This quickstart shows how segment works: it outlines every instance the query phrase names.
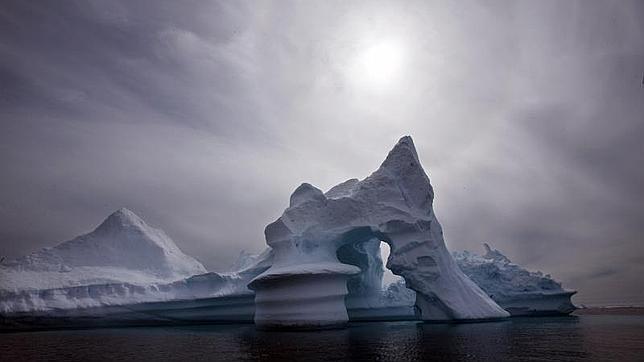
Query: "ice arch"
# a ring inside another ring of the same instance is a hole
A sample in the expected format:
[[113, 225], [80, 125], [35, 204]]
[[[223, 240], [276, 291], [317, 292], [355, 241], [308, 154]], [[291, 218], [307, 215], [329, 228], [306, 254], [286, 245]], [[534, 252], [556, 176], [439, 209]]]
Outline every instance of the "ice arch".
[[249, 287], [255, 290], [256, 305], [255, 322], [260, 327], [293, 327], [316, 328], [338, 326], [348, 321], [344, 298], [347, 293], [347, 279], [360, 271], [356, 266], [342, 263], [338, 260], [338, 250], [350, 245], [356, 245], [382, 240], [389, 244], [391, 252], [386, 265], [393, 273], [403, 277], [408, 287], [416, 291], [416, 305], [422, 320], [468, 320], [506, 317], [510, 315], [488, 297], [480, 288], [460, 271], [446, 248], [441, 227], [433, 212], [433, 189], [420, 163], [411, 137], [405, 136], [396, 144], [378, 170], [363, 180], [351, 179], [340, 184], [325, 193], [307, 183], [300, 185], [291, 195], [290, 204], [280, 218], [265, 228], [266, 243], [274, 249], [274, 259], [272, 267], [252, 280]]

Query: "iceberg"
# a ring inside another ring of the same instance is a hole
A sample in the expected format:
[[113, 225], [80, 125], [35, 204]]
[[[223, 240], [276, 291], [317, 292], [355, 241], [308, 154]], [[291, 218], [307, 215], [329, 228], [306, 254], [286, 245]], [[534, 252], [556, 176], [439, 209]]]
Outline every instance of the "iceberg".
[[161, 230], [150, 227], [140, 218], [130, 210], [123, 208], [111, 214], [93, 231], [50, 248], [45, 248], [23, 257], [3, 262], [3, 274], [11, 276], [0, 280], [0, 289], [40, 289], [100, 283], [129, 282], [136, 284], [174, 280], [206, 272], [204, 266], [193, 258], [183, 253], [169, 237]]
[[277, 220], [267, 226], [265, 230], [266, 242], [274, 251], [273, 266], [252, 280], [248, 287], [255, 291], [255, 323], [261, 328], [281, 327], [322, 328], [340, 326], [349, 320], [344, 301], [350, 277], [360, 273], [360, 267], [340, 262], [337, 251], [348, 245], [358, 253], [366, 247], [360, 244], [383, 241], [389, 244], [391, 252], [386, 265], [394, 274], [402, 276], [407, 286], [416, 292], [415, 304], [420, 319], [428, 321], [477, 320], [509, 317], [509, 313], [505, 311], [460, 270], [445, 245], [442, 230], [432, 208], [434, 193], [430, 182], [421, 165], [411, 137], [405, 135], [391, 150], [379, 169], [363, 180], [351, 179], [332, 188], [326, 193], [307, 183], [301, 185], [291, 194], [289, 206]]
[[[488, 244], [484, 242], [485, 253], [481, 255], [467, 251], [453, 252], [453, 256], [459, 268], [496, 302], [513, 316], [565, 315], [573, 312], [576, 308], [570, 299], [577, 292], [564, 289], [561, 284], [552, 278], [549, 274], [544, 275], [541, 271], [532, 272], [514, 263], [497, 249], [492, 249]], [[403, 279], [399, 279], [390, 284], [383, 292], [383, 296], [387, 304], [398, 307], [403, 312], [402, 306], [413, 306], [415, 299], [413, 291], [405, 287]]]
[[251, 292], [244, 286], [244, 273], [210, 274], [201, 263], [181, 251], [170, 237], [161, 230], [151, 227], [130, 210], [123, 208], [113, 213], [93, 231], [50, 248], [45, 248], [23, 257], [3, 262], [0, 266], [0, 313], [7, 314], [43, 312], [48, 313], [62, 310], [169, 300], [198, 298]]
[[[569, 298], [576, 292], [566, 290], [549, 275], [529, 271], [515, 264], [499, 251], [484, 243], [485, 253], [481, 256], [466, 251], [450, 253], [446, 247], [441, 227], [433, 210], [434, 191], [419, 161], [412, 139], [408, 136], [400, 139], [377, 170], [363, 180], [350, 179], [324, 192], [306, 182], [291, 194], [289, 206], [280, 217], [265, 228], [267, 247], [263, 253], [255, 255], [242, 251], [230, 271], [223, 273], [210, 272], [198, 261], [182, 252], [173, 240], [161, 230], [147, 225], [139, 216], [124, 208], [113, 213], [93, 231], [50, 248], [45, 248], [23, 257], [0, 263], [0, 319], [34, 327], [35, 321], [51, 320], [52, 326], [93, 323], [116, 325], [157, 323], [232, 322], [254, 322], [260, 328], [294, 328], [315, 329], [341, 326], [350, 320], [395, 320], [462, 321], [495, 319], [518, 315], [568, 314], [575, 309]], [[391, 249], [385, 266], [399, 278], [383, 288], [384, 262], [380, 251], [382, 241]]]
[[576, 309], [570, 299], [577, 292], [565, 290], [560, 283], [554, 280], [549, 274], [544, 275], [541, 271], [532, 272], [514, 263], [498, 250], [492, 248], [484, 242], [485, 253], [481, 256], [468, 252], [455, 252], [454, 257], [461, 270], [483, 289], [486, 293], [502, 307], [514, 316], [529, 315], [548, 315], [569, 314]]

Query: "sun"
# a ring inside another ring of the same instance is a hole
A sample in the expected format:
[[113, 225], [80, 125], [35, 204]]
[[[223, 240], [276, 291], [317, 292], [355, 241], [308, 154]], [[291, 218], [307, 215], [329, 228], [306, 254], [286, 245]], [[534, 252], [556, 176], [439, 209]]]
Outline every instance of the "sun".
[[398, 80], [403, 69], [404, 57], [404, 49], [398, 42], [391, 41], [380, 41], [365, 47], [358, 52], [352, 71], [353, 78], [360, 85], [375, 90], [384, 90], [391, 86]]

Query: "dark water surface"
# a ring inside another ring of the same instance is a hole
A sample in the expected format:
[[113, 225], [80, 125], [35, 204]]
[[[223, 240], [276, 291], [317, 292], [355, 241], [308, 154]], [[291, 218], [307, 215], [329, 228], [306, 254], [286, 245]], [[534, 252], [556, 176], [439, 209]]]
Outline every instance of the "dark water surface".
[[130, 328], [52, 331], [0, 334], [0, 361], [42, 360], [91, 361], [116, 360], [222, 360], [279, 360], [296, 361], [319, 360], [329, 361], [338, 360], [478, 360], [501, 361], [507, 360], [550, 361], [557, 360], [644, 361], [644, 316], [586, 315], [578, 317], [516, 318], [507, 321], [465, 324], [428, 324], [413, 322], [353, 323], [347, 329], [312, 332], [256, 331], [254, 325], [236, 325]]

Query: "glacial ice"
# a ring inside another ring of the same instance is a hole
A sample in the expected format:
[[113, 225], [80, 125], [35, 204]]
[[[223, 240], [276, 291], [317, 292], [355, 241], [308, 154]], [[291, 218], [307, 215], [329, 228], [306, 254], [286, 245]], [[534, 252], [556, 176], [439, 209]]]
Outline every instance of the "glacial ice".
[[2, 266], [9, 277], [0, 279], [0, 289], [40, 289], [96, 283], [108, 283], [129, 282], [135, 284], [147, 284], [154, 282], [171, 281], [206, 272], [204, 266], [193, 258], [184, 254], [168, 236], [161, 230], [150, 227], [140, 218], [130, 210], [123, 208], [113, 213], [93, 231], [50, 248], [45, 248], [23, 257], [3, 262]]
[[[565, 290], [548, 275], [529, 271], [511, 262], [505, 255], [485, 244], [486, 252], [481, 256], [466, 251], [450, 253], [446, 250], [441, 228], [432, 210], [433, 190], [420, 164], [411, 138], [404, 136], [391, 151], [379, 169], [363, 180], [350, 179], [324, 193], [310, 184], [303, 184], [292, 193], [289, 206], [279, 219], [267, 226], [265, 232], [268, 248], [258, 256], [243, 252], [227, 273], [208, 272], [201, 263], [181, 251], [163, 231], [151, 227], [131, 211], [120, 208], [93, 231], [51, 248], [46, 248], [21, 258], [0, 262], [0, 315], [80, 315], [111, 314], [136, 319], [154, 317], [176, 320], [254, 320], [261, 327], [281, 326], [319, 328], [341, 325], [348, 320], [394, 319], [457, 320], [496, 318], [511, 315], [568, 313], [575, 309], [569, 298], [576, 292]], [[382, 240], [392, 249], [385, 266], [400, 278], [382, 288], [384, 269], [380, 251]]]
[[481, 256], [466, 251], [453, 253], [455, 259], [461, 270], [483, 289], [494, 300], [502, 307], [513, 315], [560, 314], [568, 314], [576, 309], [569, 298], [577, 292], [565, 290], [560, 283], [554, 280], [549, 274], [545, 275], [540, 271], [532, 272], [514, 263], [498, 250], [490, 248], [488, 244], [484, 243], [485, 253]]
[[393, 273], [404, 277], [407, 286], [416, 292], [416, 306], [422, 320], [467, 320], [501, 318], [510, 316], [459, 269], [445, 246], [441, 227], [433, 212], [433, 189], [420, 163], [411, 137], [405, 136], [396, 144], [378, 170], [363, 180], [352, 179], [335, 186], [325, 194], [310, 184], [304, 183], [293, 192], [289, 206], [279, 219], [265, 227], [266, 242], [274, 251], [273, 265], [253, 280], [248, 286], [255, 291], [256, 304], [255, 321], [259, 327], [326, 327], [344, 324], [348, 319], [344, 298], [347, 293], [347, 280], [360, 272], [360, 268], [338, 261], [338, 251], [347, 245], [354, 245], [354, 250], [360, 250], [360, 244], [381, 240], [387, 242], [392, 249], [386, 265]]
[[164, 300], [182, 299], [239, 293], [243, 291], [250, 292], [244, 285], [243, 274], [235, 273], [224, 274], [208, 273], [201, 263], [181, 251], [174, 242], [161, 230], [151, 227], [131, 211], [123, 208], [113, 213], [92, 232], [50, 248], [45, 248], [18, 259], [4, 261], [0, 266], [0, 312], [9, 313], [90, 307]]
[[[545, 275], [541, 272], [532, 272], [514, 263], [497, 249], [492, 249], [488, 244], [484, 243], [485, 252], [482, 256], [469, 251], [455, 252], [451, 253], [460, 269], [495, 301], [514, 316], [527, 315], [568, 314], [576, 309], [569, 298], [577, 292], [566, 290], [549, 275]], [[385, 297], [391, 304], [399, 306], [406, 305], [414, 305], [414, 292], [404, 286], [404, 281], [400, 279], [390, 284], [383, 293]]]

